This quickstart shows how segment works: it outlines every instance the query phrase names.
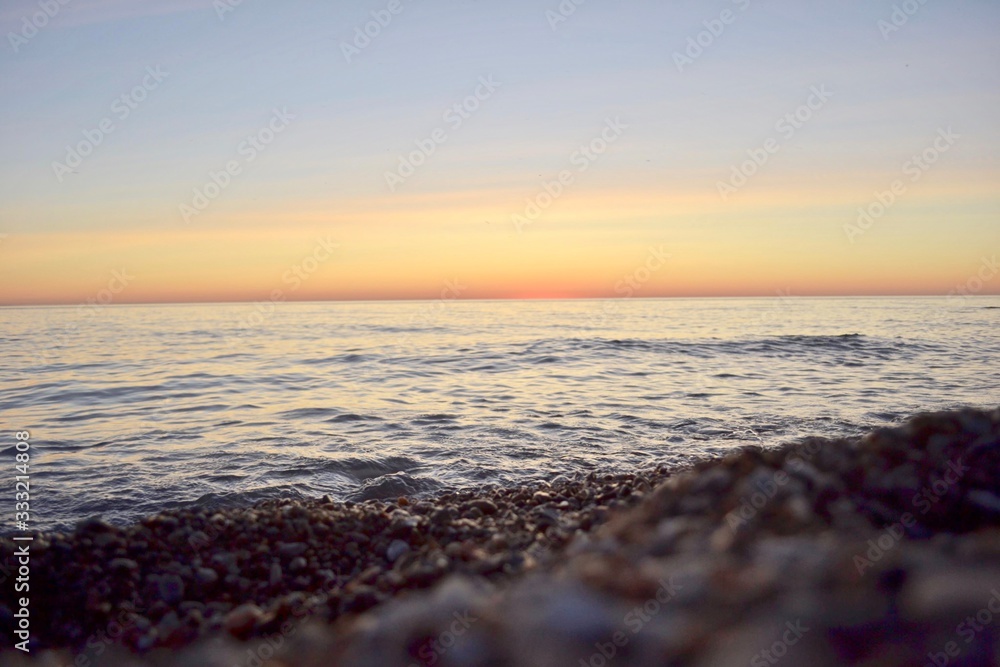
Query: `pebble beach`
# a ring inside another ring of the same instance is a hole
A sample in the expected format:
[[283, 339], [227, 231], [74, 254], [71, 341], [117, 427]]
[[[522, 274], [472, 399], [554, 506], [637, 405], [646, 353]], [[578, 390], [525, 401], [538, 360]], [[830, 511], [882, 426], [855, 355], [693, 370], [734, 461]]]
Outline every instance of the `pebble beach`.
[[1000, 667], [1000, 160], [1000, 128], [988, 102], [1000, 98], [1000, 0], [961, 2], [587, 2], [583, 0], [280, 2], [229, 0], [0, 0], [9, 50], [0, 60], [0, 128], [6, 128], [0, 160], [0, 415], [0, 489], [0, 667]]
[[[481, 493], [466, 491], [425, 499], [400, 497], [394, 501], [270, 500], [242, 509], [169, 511], [124, 527], [90, 519], [66, 533], [37, 534], [32, 546], [32, 635], [30, 657], [5, 647], [0, 664], [90, 665], [774, 665], [1000, 665], [1000, 409], [918, 414], [903, 425], [848, 439], [809, 438], [775, 448], [745, 448], [683, 468], [664, 466], [630, 474], [577, 476]], [[0, 620], [5, 637], [15, 632], [13, 589], [3, 587]], [[13, 563], [14, 542], [2, 539], [3, 563]]]

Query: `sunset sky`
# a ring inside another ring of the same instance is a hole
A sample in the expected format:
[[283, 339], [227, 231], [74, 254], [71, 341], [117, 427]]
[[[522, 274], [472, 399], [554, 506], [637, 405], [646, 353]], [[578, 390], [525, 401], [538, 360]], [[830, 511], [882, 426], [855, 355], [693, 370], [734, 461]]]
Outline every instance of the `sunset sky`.
[[880, 294], [946, 294], [979, 274], [980, 294], [1000, 294], [1000, 274], [986, 277], [1000, 246], [1000, 3], [990, 0], [938, 2], [757, 0], [587, 2], [523, 0], [384, 0], [332, 3], [292, 0], [6, 0], [0, 8], [0, 305], [79, 303], [111, 291], [115, 302], [437, 298], [450, 290], [462, 298]]

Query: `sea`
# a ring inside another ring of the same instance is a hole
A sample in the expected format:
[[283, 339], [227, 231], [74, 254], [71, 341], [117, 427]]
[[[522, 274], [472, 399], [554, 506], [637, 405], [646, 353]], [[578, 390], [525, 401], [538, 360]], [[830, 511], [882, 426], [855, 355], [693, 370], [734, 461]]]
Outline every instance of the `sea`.
[[591, 472], [618, 472], [686, 463], [748, 445], [772, 446], [810, 436], [850, 436], [901, 421], [916, 412], [970, 406], [995, 409], [1000, 403], [1000, 297], [900, 298], [776, 298], [291, 303], [34, 307], [0, 309], [3, 362], [0, 372], [0, 468], [8, 471], [8, 515], [14, 512], [15, 432], [30, 431], [31, 530], [66, 530], [82, 519], [99, 516], [119, 525], [171, 508], [246, 506], [263, 499], [329, 497], [346, 500], [433, 496], [446, 490], [514, 485]]

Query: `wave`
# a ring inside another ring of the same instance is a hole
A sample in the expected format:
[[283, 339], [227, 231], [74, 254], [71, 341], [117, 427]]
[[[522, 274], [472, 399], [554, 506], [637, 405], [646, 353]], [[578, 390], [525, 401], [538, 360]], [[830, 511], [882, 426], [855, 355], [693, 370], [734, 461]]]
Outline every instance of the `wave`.
[[411, 497], [439, 490], [443, 487], [439, 482], [425, 477], [415, 477], [404, 472], [399, 472], [378, 477], [364, 482], [358, 490], [350, 494], [349, 498], [354, 501], [395, 499], [404, 496]]
[[317, 464], [309, 463], [299, 471], [311, 473], [338, 473], [353, 481], [362, 483], [368, 480], [420, 469], [423, 465], [415, 459], [407, 456], [389, 456], [380, 458], [368, 457], [338, 457], [322, 461]]
[[[63, 525], [95, 512], [122, 523], [165, 507], [240, 505], [282, 495], [363, 499], [418, 495], [491, 483], [512, 484], [554, 473], [635, 468], [652, 459], [679, 463], [746, 444], [766, 445], [815, 434], [842, 436], [894, 422], [901, 414], [954, 405], [997, 405], [1000, 371], [986, 361], [1000, 353], [993, 313], [970, 315], [972, 307], [1000, 310], [1000, 301], [976, 302], [954, 320], [933, 301], [795, 301], [763, 328], [744, 326], [759, 321], [758, 302], [747, 302], [749, 310], [727, 301], [662, 303], [637, 301], [621, 308], [609, 327], [594, 328], [581, 315], [581, 304], [450, 305], [427, 321], [410, 321], [410, 306], [358, 306], [357, 316], [341, 317], [343, 306], [289, 306], [287, 324], [248, 331], [233, 348], [222, 338], [193, 339], [178, 332], [231, 331], [236, 311], [207, 322], [209, 309], [153, 309], [110, 312], [70, 346], [41, 357], [31, 342], [7, 335], [10, 362], [0, 369], [7, 381], [0, 407], [15, 416], [18, 429], [31, 430], [50, 479], [36, 526]], [[27, 330], [44, 331], [46, 311], [17, 311]], [[0, 443], [0, 458], [14, 459], [13, 439]]]
[[907, 358], [917, 352], [936, 350], [940, 347], [924, 341], [872, 337], [857, 333], [829, 335], [787, 335], [759, 338], [733, 339], [650, 339], [558, 338], [537, 340], [527, 343], [515, 354], [535, 355], [535, 363], [550, 363], [558, 355], [600, 352], [646, 352], [654, 354], [707, 358], [719, 355], [754, 355], [768, 357], [798, 355], [814, 355], [818, 353], [848, 353], [886, 359]]
[[376, 355], [368, 354], [346, 353], [320, 358], [306, 359], [302, 360], [303, 364], [311, 366], [320, 365], [347, 364], [362, 363], [372, 361], [378, 358]]
[[238, 507], [248, 507], [265, 500], [290, 498], [301, 499], [307, 497], [294, 486], [287, 486], [273, 485], [267, 487], [243, 491], [206, 493], [192, 502], [166, 503], [165, 508], [170, 509], [174, 507], [181, 508], [189, 506], [208, 509], [222, 509]]

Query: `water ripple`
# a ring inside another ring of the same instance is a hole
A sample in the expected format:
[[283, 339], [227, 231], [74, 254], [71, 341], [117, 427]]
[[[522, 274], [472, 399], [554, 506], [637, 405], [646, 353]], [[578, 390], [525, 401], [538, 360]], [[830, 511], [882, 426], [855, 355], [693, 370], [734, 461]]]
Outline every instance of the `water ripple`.
[[[844, 435], [898, 421], [914, 411], [1000, 403], [1000, 366], [983, 361], [1000, 357], [999, 298], [984, 298], [975, 307], [942, 299], [621, 300], [613, 323], [607, 323], [605, 302], [455, 302], [447, 304], [281, 304], [256, 330], [243, 328], [248, 306], [114, 307], [83, 316], [74, 308], [4, 309], [1, 409], [13, 428], [33, 431], [32, 468], [46, 487], [37, 507], [36, 527], [65, 527], [92, 513], [123, 522], [166, 507], [239, 505], [270, 497], [330, 495], [344, 499], [389, 498], [485, 484], [506, 484], [579, 472], [628, 469], [655, 461], [678, 462], [745, 444], [770, 444], [811, 434]], [[59, 332], [60, 345], [38, 349], [38, 332]]]

